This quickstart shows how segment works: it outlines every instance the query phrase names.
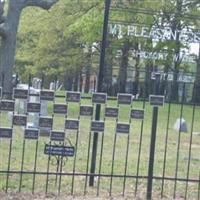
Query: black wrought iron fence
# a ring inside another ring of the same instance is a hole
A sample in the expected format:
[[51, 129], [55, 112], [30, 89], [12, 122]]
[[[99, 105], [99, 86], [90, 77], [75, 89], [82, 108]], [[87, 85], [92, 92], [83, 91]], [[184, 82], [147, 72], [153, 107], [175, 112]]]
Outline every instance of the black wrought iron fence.
[[[124, 195], [131, 198], [137, 196], [151, 198], [173, 198], [200, 199], [200, 125], [199, 121], [200, 115], [200, 105], [195, 101], [191, 101], [199, 94], [195, 83], [183, 83], [179, 91], [180, 103], [173, 103], [172, 98], [172, 88], [173, 82], [168, 83], [164, 93], [160, 94], [161, 86], [159, 75], [155, 75], [154, 86], [154, 91], [147, 100], [145, 90], [138, 100], [131, 94], [118, 94], [117, 98], [108, 97], [106, 93], [95, 93], [87, 95], [72, 91], [39, 90], [35, 93], [29, 86], [27, 89], [15, 88], [11, 99], [6, 99], [1, 95], [0, 112], [0, 188], [7, 192], [12, 191], [41, 192], [71, 195], [82, 195], [113, 196]], [[96, 104], [101, 106], [101, 116], [99, 120], [95, 120]], [[190, 100], [186, 102], [186, 88], [190, 88]], [[96, 138], [94, 143], [94, 134]]]

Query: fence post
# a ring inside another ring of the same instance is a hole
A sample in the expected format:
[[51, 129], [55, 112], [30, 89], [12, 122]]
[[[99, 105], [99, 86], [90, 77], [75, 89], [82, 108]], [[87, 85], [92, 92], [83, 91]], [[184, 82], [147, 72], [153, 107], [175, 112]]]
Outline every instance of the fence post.
[[[152, 120], [151, 137], [150, 149], [149, 160], [148, 176], [147, 193], [147, 200], [151, 200], [152, 198], [152, 187], [153, 179], [154, 161], [155, 150], [156, 136], [157, 127], [158, 111], [158, 107], [155, 107], [154, 105], [153, 110]], [[159, 94], [160, 78], [160, 74], [158, 73], [155, 74], [154, 90], [154, 94], [157, 95]]]
[[[107, 42], [108, 24], [109, 16], [109, 12], [110, 8], [111, 0], [105, 0], [105, 6], [104, 17], [103, 32], [101, 49], [100, 62], [98, 78], [97, 87], [97, 92], [102, 92], [103, 81], [104, 79], [103, 74], [104, 74], [106, 50]], [[92, 152], [91, 162], [90, 173], [93, 174], [95, 173], [96, 163], [97, 148], [98, 140], [98, 132], [94, 132]], [[99, 120], [100, 119], [101, 105], [97, 103], [96, 107], [95, 120]], [[89, 181], [89, 186], [94, 186], [94, 175], [91, 175]]]

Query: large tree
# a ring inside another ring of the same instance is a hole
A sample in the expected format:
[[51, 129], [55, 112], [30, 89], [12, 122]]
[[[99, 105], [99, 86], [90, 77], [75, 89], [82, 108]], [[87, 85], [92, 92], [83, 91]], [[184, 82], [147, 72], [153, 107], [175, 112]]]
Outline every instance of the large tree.
[[7, 5], [8, 3], [8, 9], [4, 16], [1, 10], [0, 29], [1, 42], [0, 57], [0, 84], [3, 85], [3, 91], [10, 92], [12, 91], [12, 78], [13, 68], [15, 61], [15, 56], [16, 42], [17, 32], [21, 14], [23, 9], [27, 7], [34, 6], [39, 7], [43, 9], [48, 10], [57, 2], [60, 0], [8, 0]]

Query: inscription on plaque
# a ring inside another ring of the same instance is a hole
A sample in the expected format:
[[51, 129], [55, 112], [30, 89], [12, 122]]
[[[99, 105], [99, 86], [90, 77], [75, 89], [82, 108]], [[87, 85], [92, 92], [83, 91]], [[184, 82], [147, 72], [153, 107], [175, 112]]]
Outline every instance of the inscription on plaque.
[[66, 97], [66, 101], [69, 102], [80, 102], [80, 93], [78, 92], [67, 92]]
[[129, 134], [130, 128], [130, 124], [121, 123], [117, 123], [116, 132], [118, 133], [122, 133]]
[[12, 129], [10, 128], [0, 128], [0, 138], [12, 138]]
[[85, 116], [92, 116], [93, 114], [93, 107], [91, 106], [80, 106], [80, 115]]
[[39, 133], [41, 137], [50, 137], [51, 129], [52, 128], [40, 128]]
[[37, 129], [25, 129], [24, 136], [25, 139], [28, 139], [37, 140], [39, 136], [39, 130]]
[[14, 87], [13, 96], [15, 99], [27, 99], [28, 97], [28, 90], [15, 88]]
[[54, 99], [54, 91], [50, 90], [43, 90], [41, 91], [40, 92], [40, 100], [53, 101]]
[[29, 102], [27, 105], [27, 112], [38, 113], [40, 113], [41, 105], [40, 103], [35, 103]]
[[46, 128], [47, 128], [51, 129], [53, 125], [53, 119], [50, 117], [40, 117], [39, 120], [39, 127]]
[[13, 112], [15, 107], [15, 102], [14, 101], [6, 100], [2, 100], [0, 103], [0, 110], [3, 111]]
[[157, 107], [159, 106], [163, 106], [164, 104], [164, 96], [158, 95], [150, 95], [149, 97], [150, 105]]
[[118, 108], [108, 107], [107, 107], [105, 111], [105, 116], [108, 117], [113, 117], [117, 118], [118, 116]]
[[65, 146], [49, 145], [47, 144], [45, 145], [44, 154], [50, 155], [65, 156], [73, 157], [74, 155], [75, 150], [74, 147], [70, 146]]
[[51, 131], [51, 135], [50, 139], [53, 141], [64, 141], [65, 137], [65, 132], [57, 131]]
[[57, 114], [65, 114], [66, 116], [67, 112], [67, 105], [65, 104], [54, 104], [53, 107], [53, 112]]
[[131, 112], [131, 118], [136, 119], [142, 119], [140, 120], [144, 119], [144, 110], [140, 109], [132, 109]]
[[129, 104], [129, 106], [132, 102], [132, 95], [130, 94], [118, 94], [117, 100], [118, 98], [118, 104]]
[[100, 121], [92, 121], [91, 124], [91, 131], [103, 132], [104, 130], [104, 122]]
[[13, 125], [22, 126], [26, 126], [27, 122], [27, 116], [23, 115], [14, 115], [13, 118]]
[[105, 104], [107, 99], [107, 95], [104, 93], [93, 93], [92, 98], [92, 103], [101, 104]]
[[65, 121], [65, 129], [78, 130], [79, 126], [79, 121], [78, 120], [68, 119]]

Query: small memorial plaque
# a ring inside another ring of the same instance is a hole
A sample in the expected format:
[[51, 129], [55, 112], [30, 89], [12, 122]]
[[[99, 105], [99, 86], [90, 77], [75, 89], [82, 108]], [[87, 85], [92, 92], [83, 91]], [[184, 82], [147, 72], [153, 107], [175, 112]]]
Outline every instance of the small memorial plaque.
[[22, 89], [14, 88], [13, 93], [13, 97], [16, 99], [28, 99], [28, 90], [24, 89]]
[[107, 99], [107, 95], [104, 93], [93, 93], [92, 98], [92, 103], [101, 104], [105, 104]]
[[139, 119], [143, 120], [144, 118], [144, 110], [142, 109], [132, 109], [131, 112], [131, 118], [135, 119]]
[[2, 100], [0, 103], [0, 110], [3, 111], [13, 112], [15, 107], [15, 102], [10, 100]]
[[126, 104], [130, 105], [132, 102], [132, 95], [130, 94], [118, 94], [117, 98], [118, 100], [118, 104]]
[[22, 126], [26, 126], [27, 122], [27, 116], [25, 115], [14, 115], [13, 118], [13, 125]]
[[121, 123], [117, 123], [116, 132], [119, 133], [124, 133], [129, 134], [130, 128], [130, 124]]
[[108, 117], [113, 117], [117, 118], [118, 116], [118, 108], [108, 107], [107, 107], [105, 111], [105, 116]]
[[2, 87], [0, 87], [0, 98], [2, 98]]
[[149, 97], [150, 105], [157, 107], [159, 106], [163, 106], [164, 104], [164, 96], [158, 95], [150, 95]]
[[50, 137], [51, 129], [49, 128], [40, 128], [39, 133], [41, 138], [42, 137]]
[[29, 102], [27, 105], [27, 112], [38, 113], [40, 113], [41, 105], [40, 103], [35, 103]]
[[79, 121], [77, 120], [70, 119], [66, 119], [65, 124], [65, 129], [78, 130], [79, 126]]
[[12, 138], [12, 128], [0, 128], [0, 138]]
[[70, 146], [65, 146], [49, 145], [47, 144], [45, 145], [44, 154], [50, 155], [65, 156], [73, 157], [74, 155], [75, 150], [74, 147]]
[[41, 91], [40, 92], [40, 100], [53, 101], [54, 99], [54, 91], [50, 90], [43, 90]]
[[93, 114], [93, 107], [91, 106], [80, 106], [80, 115], [85, 116], [92, 116]]
[[53, 141], [64, 141], [65, 137], [65, 132], [57, 131], [51, 131], [51, 135], [50, 139]]
[[57, 114], [62, 114], [66, 115], [67, 113], [67, 105], [65, 104], [54, 104], [53, 107], [53, 112]]
[[39, 130], [37, 129], [25, 129], [24, 136], [25, 139], [28, 139], [37, 140], [39, 136]]
[[66, 101], [69, 102], [80, 102], [80, 93], [78, 92], [67, 92], [66, 97]]
[[104, 122], [100, 121], [92, 121], [91, 124], [91, 131], [102, 132], [104, 132]]
[[39, 127], [46, 128], [47, 128], [51, 129], [53, 125], [53, 119], [50, 117], [40, 117], [39, 120]]

